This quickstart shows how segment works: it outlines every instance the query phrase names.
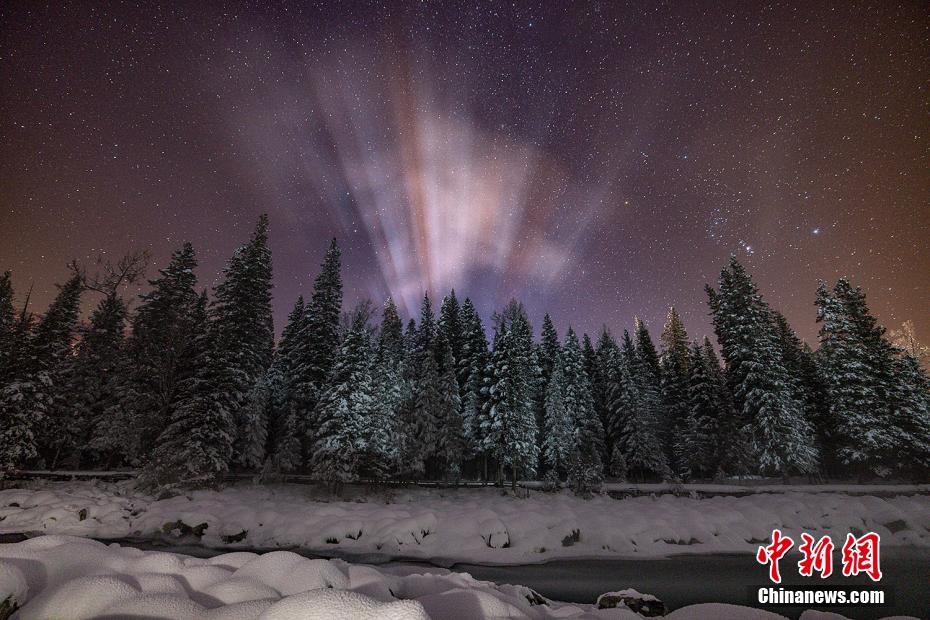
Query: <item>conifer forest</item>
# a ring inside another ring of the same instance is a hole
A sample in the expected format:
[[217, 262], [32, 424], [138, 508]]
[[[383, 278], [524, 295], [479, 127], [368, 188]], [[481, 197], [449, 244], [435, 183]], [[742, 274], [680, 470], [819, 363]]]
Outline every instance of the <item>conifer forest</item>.
[[606, 480], [655, 481], [706, 481], [755, 476], [863, 480], [920, 478], [930, 472], [930, 377], [914, 354], [893, 344], [869, 310], [864, 292], [845, 277], [812, 290], [820, 341], [815, 350], [800, 340], [782, 314], [768, 304], [745, 267], [733, 256], [705, 291], [716, 340], [692, 338], [673, 306], [655, 335], [638, 319], [622, 332], [576, 333], [570, 325], [556, 327], [547, 314], [536, 330], [518, 299], [482, 319], [469, 298], [450, 291], [424, 293], [418, 317], [401, 317], [392, 299], [344, 308], [340, 249], [335, 238], [323, 257], [311, 290], [296, 300], [278, 339], [272, 320], [272, 263], [267, 216], [261, 216], [250, 238], [228, 259], [221, 281], [210, 291], [197, 281], [197, 254], [189, 242], [178, 247], [136, 301], [125, 294], [126, 285], [144, 278], [146, 255], [129, 255], [92, 276], [75, 261], [52, 303], [42, 312], [16, 302], [10, 271], [0, 277], [0, 470], [137, 470], [143, 486], [164, 491], [218, 486], [229, 473], [247, 473], [272, 482], [295, 472], [338, 487], [347, 482], [429, 481], [450, 484], [473, 480], [501, 484], [537, 479], [587, 497]]

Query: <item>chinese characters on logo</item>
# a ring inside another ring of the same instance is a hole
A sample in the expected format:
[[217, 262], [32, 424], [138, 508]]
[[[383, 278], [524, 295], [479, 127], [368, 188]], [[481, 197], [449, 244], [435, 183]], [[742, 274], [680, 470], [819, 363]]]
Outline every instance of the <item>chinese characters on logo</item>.
[[[842, 549], [842, 574], [847, 577], [864, 573], [877, 583], [882, 577], [879, 558], [880, 535], [871, 532], [857, 538], [854, 534], [848, 534]], [[816, 540], [810, 535], [804, 532], [801, 536], [802, 542], [797, 549], [802, 553], [802, 558], [798, 563], [800, 575], [810, 577], [817, 571], [822, 579], [829, 577], [833, 572], [833, 559], [834, 543], [828, 535]], [[775, 529], [772, 533], [772, 544], [759, 547], [756, 556], [758, 563], [769, 566], [769, 579], [775, 583], [781, 583], [781, 574], [779, 568], [779, 562], [794, 545], [793, 539], [782, 534], [781, 530]]]

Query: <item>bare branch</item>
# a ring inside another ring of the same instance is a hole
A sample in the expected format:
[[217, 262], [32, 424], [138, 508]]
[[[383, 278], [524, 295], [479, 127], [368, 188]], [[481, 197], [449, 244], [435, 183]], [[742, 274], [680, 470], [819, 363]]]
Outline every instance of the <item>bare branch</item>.
[[97, 263], [103, 271], [97, 271], [93, 277], [88, 278], [85, 272], [80, 272], [76, 262], [72, 266], [76, 273], [82, 273], [85, 287], [89, 290], [97, 292], [107, 296], [116, 295], [119, 289], [133, 285], [143, 276], [148, 265], [150, 253], [146, 250], [125, 254], [115, 265], [111, 262], [98, 256]]

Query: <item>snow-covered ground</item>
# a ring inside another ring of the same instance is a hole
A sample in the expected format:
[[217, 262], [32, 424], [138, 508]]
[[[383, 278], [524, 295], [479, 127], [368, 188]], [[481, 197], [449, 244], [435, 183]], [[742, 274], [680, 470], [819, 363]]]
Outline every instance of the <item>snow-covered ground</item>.
[[528, 564], [559, 558], [598, 557], [655, 557], [681, 553], [754, 552], [776, 527], [795, 536], [803, 532], [843, 539], [848, 532], [878, 531], [883, 546], [930, 547], [930, 497], [922, 495], [888, 497], [852, 496], [841, 493], [762, 493], [739, 497], [720, 496], [701, 499], [665, 495], [617, 500], [604, 496], [585, 501], [566, 493], [554, 494], [532, 491], [520, 499], [498, 489], [428, 489], [395, 490], [331, 501], [313, 487], [298, 485], [261, 486], [241, 485], [218, 491], [202, 491], [159, 501], [134, 491], [130, 483], [71, 482], [67, 483], [33, 483], [32, 488], [0, 490], [0, 532], [26, 532], [108, 538], [172, 536], [193, 527], [203, 546], [258, 549], [297, 547], [327, 555], [355, 557], [359, 554], [425, 559], [438, 563]]
[[[607, 618], [633, 620], [642, 618], [627, 608], [599, 609], [591, 605], [563, 604], [542, 599], [526, 588], [478, 581], [462, 573], [389, 574], [370, 566], [349, 564], [339, 560], [311, 560], [288, 551], [275, 551], [261, 555], [237, 551], [208, 559], [108, 545], [91, 540], [65, 536], [41, 536], [20, 543], [0, 545], [0, 609], [18, 607], [18, 620], [66, 618], [70, 620], [89, 618], [251, 619], [402, 620], [472, 620], [514, 618]], [[694, 605], [674, 611], [666, 617], [672, 620], [779, 620], [781, 615], [730, 605]], [[840, 616], [806, 612], [801, 620], [837, 620]]]

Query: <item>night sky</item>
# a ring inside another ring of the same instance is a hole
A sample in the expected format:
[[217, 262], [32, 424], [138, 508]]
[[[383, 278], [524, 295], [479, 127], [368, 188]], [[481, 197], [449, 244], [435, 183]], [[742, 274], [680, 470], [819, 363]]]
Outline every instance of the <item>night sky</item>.
[[475, 300], [485, 317], [513, 296], [524, 301], [537, 328], [543, 312], [550, 311], [561, 333], [569, 323], [593, 334], [603, 322], [618, 332], [639, 315], [660, 331], [669, 304], [678, 307], [693, 337], [710, 332], [703, 284], [713, 282], [731, 252], [745, 262], [768, 300], [785, 313], [803, 338], [815, 342], [813, 297], [817, 281], [849, 274], [887, 327], [914, 319], [919, 337], [930, 341], [930, 117], [927, 112], [930, 14], [925, 3], [570, 2], [352, 2], [227, 4], [218, 2], [49, 3], [27, 0], [0, 4], [0, 269], [12, 269], [18, 294], [34, 283], [34, 309], [42, 311], [67, 273], [65, 263], [148, 247], [159, 267], [182, 241], [191, 240], [199, 252], [201, 284], [213, 286], [232, 249], [246, 240], [260, 212], [271, 216], [277, 330], [299, 292], [308, 293], [329, 238], [337, 237], [343, 249], [346, 304], [393, 295], [406, 315], [415, 309], [425, 288], [438, 298], [451, 287]]

